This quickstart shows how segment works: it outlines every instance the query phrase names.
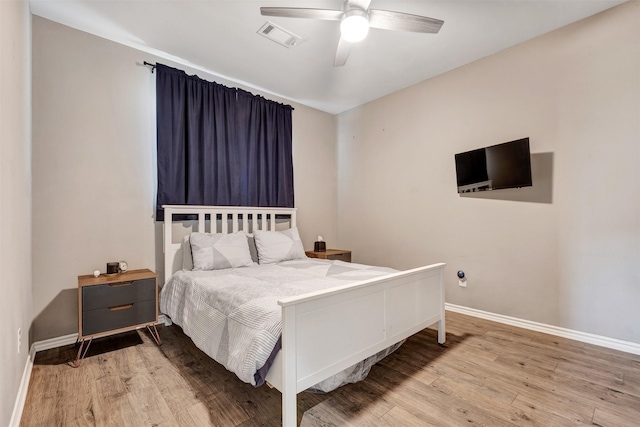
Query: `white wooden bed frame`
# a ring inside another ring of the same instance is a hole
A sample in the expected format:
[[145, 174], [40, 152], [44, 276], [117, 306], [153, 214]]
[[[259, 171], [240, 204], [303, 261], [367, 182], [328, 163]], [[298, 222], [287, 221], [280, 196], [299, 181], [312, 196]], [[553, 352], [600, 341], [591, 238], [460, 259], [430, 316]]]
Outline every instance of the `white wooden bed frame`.
[[[266, 381], [282, 393], [282, 422], [285, 427], [297, 426], [297, 393], [406, 338], [438, 322], [438, 343], [445, 343], [445, 321], [443, 271], [445, 264], [439, 263], [352, 284], [283, 299], [278, 302], [282, 309], [282, 347], [268, 373]], [[230, 233], [242, 230], [249, 233], [255, 230], [276, 230], [276, 215], [288, 215], [290, 228], [296, 226], [296, 208], [275, 208], [188, 206], [165, 205], [164, 241], [165, 281], [175, 272], [182, 269], [181, 242], [173, 242], [173, 215], [198, 214], [198, 231]], [[215, 219], [220, 214], [224, 220], [210, 221], [212, 230], [205, 230], [206, 216]]]

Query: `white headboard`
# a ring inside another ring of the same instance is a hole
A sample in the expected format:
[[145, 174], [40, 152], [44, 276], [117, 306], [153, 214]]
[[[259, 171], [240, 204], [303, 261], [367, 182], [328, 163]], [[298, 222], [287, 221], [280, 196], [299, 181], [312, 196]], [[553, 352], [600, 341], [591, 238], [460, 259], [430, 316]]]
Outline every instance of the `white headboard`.
[[[276, 230], [276, 216], [288, 216], [288, 228], [296, 226], [296, 208], [241, 207], [217, 206], [196, 206], [174, 205], [163, 205], [164, 213], [164, 235], [165, 283], [174, 272], [182, 269], [182, 236], [174, 242], [174, 215], [197, 215], [197, 220], [188, 220], [193, 226], [197, 225], [197, 229], [192, 231], [219, 233], [231, 233], [241, 231], [251, 233], [255, 230], [261, 230], [272, 231]], [[209, 224], [209, 230], [205, 227]]]

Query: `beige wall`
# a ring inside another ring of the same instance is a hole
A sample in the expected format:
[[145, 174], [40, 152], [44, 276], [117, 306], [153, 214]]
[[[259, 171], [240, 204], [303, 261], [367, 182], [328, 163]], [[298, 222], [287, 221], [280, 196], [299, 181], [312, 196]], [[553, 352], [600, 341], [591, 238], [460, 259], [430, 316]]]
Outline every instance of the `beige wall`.
[[[28, 5], [25, 1], [0, 1], [0, 289], [2, 293], [0, 300], [0, 312], [2, 316], [0, 323], [0, 425], [9, 425], [29, 350], [28, 339], [32, 316], [31, 261], [31, 155], [30, 66], [31, 60], [30, 43], [31, 21]], [[22, 342], [18, 350], [17, 328], [22, 330]]]
[[[404, 268], [446, 261], [446, 300], [450, 303], [634, 342], [640, 342], [640, 125], [640, 2], [631, 2], [344, 113], [338, 118], [339, 246], [353, 250], [355, 261]], [[534, 188], [500, 191], [477, 197], [460, 197], [456, 192], [454, 154], [523, 137], [531, 137]], [[459, 288], [455, 273], [460, 268], [468, 274], [468, 288]]]
[[[155, 197], [155, 75], [140, 63], [157, 61], [180, 68], [186, 68], [147, 54], [38, 17], [33, 17], [33, 100], [34, 115], [33, 138], [33, 263], [34, 341], [77, 332], [77, 276], [98, 269], [104, 270], [106, 261], [127, 260], [130, 268], [149, 268], [162, 273], [162, 231], [153, 221]], [[317, 233], [323, 233], [333, 241], [337, 241], [337, 215], [335, 148], [335, 116], [293, 103], [294, 161], [296, 205], [299, 209], [299, 226], [305, 246], [310, 247]], [[190, 73], [233, 86], [233, 84], [206, 74], [186, 69]], [[269, 99], [285, 101], [266, 94]]]

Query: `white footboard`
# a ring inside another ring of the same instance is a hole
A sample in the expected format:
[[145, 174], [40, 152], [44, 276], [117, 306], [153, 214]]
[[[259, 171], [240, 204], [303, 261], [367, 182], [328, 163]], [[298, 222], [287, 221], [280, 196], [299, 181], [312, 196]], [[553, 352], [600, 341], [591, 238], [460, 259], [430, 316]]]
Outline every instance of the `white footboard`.
[[297, 426], [297, 393], [402, 340], [437, 322], [438, 326], [438, 343], [445, 343], [445, 331], [443, 272], [444, 264], [436, 264], [354, 284], [281, 300], [282, 312], [282, 349], [267, 377], [267, 381], [281, 391], [283, 396], [283, 427]]

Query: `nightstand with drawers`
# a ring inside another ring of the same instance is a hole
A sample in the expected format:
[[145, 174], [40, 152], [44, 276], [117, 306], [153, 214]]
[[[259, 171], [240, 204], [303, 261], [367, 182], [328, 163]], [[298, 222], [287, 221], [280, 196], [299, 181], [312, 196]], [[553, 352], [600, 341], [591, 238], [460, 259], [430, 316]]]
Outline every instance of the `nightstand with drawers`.
[[78, 340], [80, 344], [76, 360], [70, 364], [76, 368], [81, 364], [93, 339], [97, 337], [133, 330], [143, 327], [147, 328], [158, 345], [162, 343], [155, 326], [158, 322], [158, 293], [157, 274], [147, 269], [141, 269], [110, 275], [101, 275], [97, 277], [86, 275], [78, 277]]
[[328, 249], [325, 251], [318, 251], [320, 252], [312, 251], [307, 251], [305, 252], [308, 257], [313, 258], [332, 260], [338, 260], [347, 262], [351, 262], [351, 251], [347, 250], [332, 249]]

